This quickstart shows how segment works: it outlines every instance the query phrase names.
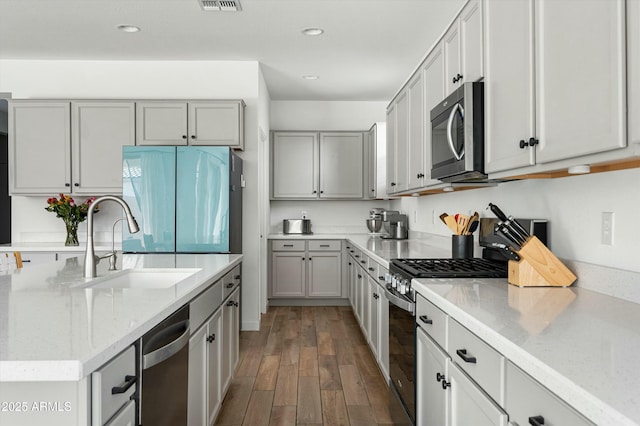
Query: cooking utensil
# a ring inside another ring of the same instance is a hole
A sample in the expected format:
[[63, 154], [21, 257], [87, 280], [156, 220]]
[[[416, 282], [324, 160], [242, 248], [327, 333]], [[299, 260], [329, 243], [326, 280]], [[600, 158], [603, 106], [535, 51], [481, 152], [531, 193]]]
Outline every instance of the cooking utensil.
[[519, 261], [521, 257], [508, 246], [504, 244], [500, 243], [494, 243], [496, 242], [489, 244], [489, 247], [500, 249], [500, 253], [501, 253], [509, 260]]
[[514, 237], [509, 229], [500, 222], [499, 222], [494, 230], [500, 235], [501, 235], [505, 238], [512, 243], [512, 245], [517, 252], [521, 249], [521, 244], [519, 240], [515, 237]]
[[488, 205], [491, 210], [496, 216], [500, 221], [504, 222], [508, 220], [508, 218], [500, 208], [496, 205], [492, 203], [488, 203], [490, 204]]
[[446, 225], [447, 223], [445, 219], [448, 215], [447, 213], [444, 213], [439, 216], [439, 217], [442, 222]]
[[477, 229], [479, 225], [479, 220], [474, 220], [469, 227], [469, 234], [473, 234]]
[[512, 216], [509, 216], [508, 218], [510, 222], [511, 222], [513, 226], [520, 234], [525, 236], [525, 240], [530, 236], [529, 232]]
[[510, 220], [505, 221], [502, 225], [507, 228], [511, 234], [512, 235], [517, 239], [521, 246], [522, 245], [527, 241], [528, 235], [526, 232], [524, 234], [516, 228]]
[[459, 235], [463, 235], [466, 229], [467, 224], [469, 219], [469, 216], [462, 214], [456, 214], [457, 230], [457, 234]]
[[449, 215], [447, 215], [444, 220], [448, 228], [455, 234], [457, 233], [457, 223], [454, 217]]

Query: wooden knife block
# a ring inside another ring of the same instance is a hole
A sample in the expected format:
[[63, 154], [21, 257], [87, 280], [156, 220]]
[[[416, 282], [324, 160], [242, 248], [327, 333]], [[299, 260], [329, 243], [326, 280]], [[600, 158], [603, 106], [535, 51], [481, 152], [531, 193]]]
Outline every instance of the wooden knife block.
[[573, 284], [577, 278], [536, 236], [531, 236], [525, 243], [518, 252], [522, 260], [518, 261], [510, 260], [508, 264], [508, 282], [519, 287], [540, 287], [544, 286], [559, 287], [567, 287]]

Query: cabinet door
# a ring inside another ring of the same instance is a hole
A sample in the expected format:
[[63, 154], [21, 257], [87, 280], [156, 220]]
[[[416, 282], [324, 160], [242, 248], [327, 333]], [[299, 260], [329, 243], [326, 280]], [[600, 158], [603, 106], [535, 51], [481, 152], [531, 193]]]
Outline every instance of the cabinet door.
[[228, 101], [210, 102], [189, 102], [188, 107], [188, 115], [189, 145], [218, 145], [229, 146], [241, 149], [244, 149], [244, 132], [243, 113], [244, 103], [241, 101]]
[[309, 252], [308, 263], [308, 290], [307, 295], [311, 297], [340, 297], [342, 288], [341, 281], [341, 254], [338, 252], [329, 253], [323, 252]]
[[207, 356], [207, 346], [208, 326], [204, 325], [192, 335], [189, 341], [188, 391], [188, 413], [187, 418], [189, 426], [203, 426], [207, 425], [207, 370], [208, 363]]
[[305, 252], [274, 252], [272, 255], [272, 297], [305, 297], [305, 269], [306, 261]]
[[356, 298], [356, 316], [361, 326], [362, 326], [364, 320], [363, 313], [363, 288], [364, 276], [361, 268], [355, 263], [354, 267], [355, 271]]
[[373, 278], [368, 277], [368, 286], [370, 290], [369, 297], [370, 304], [369, 327], [369, 342], [372, 352], [377, 360], [379, 356], [380, 333], [379, 324], [379, 319], [380, 301], [379, 296], [380, 290], [377, 284]]
[[482, 2], [479, 0], [470, 0], [463, 10], [459, 18], [460, 22], [460, 77], [462, 82], [473, 82], [478, 80], [483, 77], [483, 31]]
[[112, 418], [105, 426], [136, 426], [136, 412], [135, 401], [130, 400], [121, 411]]
[[359, 268], [362, 278], [360, 279], [361, 293], [361, 323], [364, 330], [365, 339], [368, 341], [370, 340], [371, 327], [370, 322], [370, 315], [372, 303], [372, 292], [368, 282], [368, 277], [365, 271], [361, 268]]
[[136, 102], [136, 145], [187, 145], [187, 102]]
[[395, 137], [395, 192], [401, 192], [408, 189], [408, 155], [409, 133], [409, 101], [408, 90], [405, 89], [396, 100], [396, 120], [395, 124], [396, 128]]
[[535, 148], [520, 148], [520, 141], [526, 141], [535, 136], [534, 65], [533, 0], [519, 1], [500, 0], [485, 3], [485, 34], [486, 78], [484, 84], [485, 108], [485, 172], [491, 173], [535, 164]]
[[272, 149], [272, 195], [274, 199], [317, 199], [318, 177], [318, 133], [305, 133], [274, 133]]
[[446, 33], [442, 41], [443, 45], [445, 72], [445, 96], [450, 94], [463, 82], [457, 77], [460, 73], [460, 34], [459, 21], [457, 18]]
[[479, 426], [507, 426], [507, 415], [449, 359], [447, 360], [449, 370], [450, 400], [450, 426], [466, 426], [470, 425]]
[[536, 48], [536, 89], [537, 93], [536, 114], [537, 119], [536, 128], [539, 141], [537, 162], [542, 163], [620, 148], [626, 146], [625, 41], [624, 23], [625, 0], [606, 0], [583, 2], [577, 8], [574, 0], [536, 1], [535, 18]]
[[627, 1], [627, 29], [628, 79], [628, 100], [629, 142], [636, 143], [640, 143], [640, 2], [636, 1]]
[[[389, 326], [389, 301], [384, 290], [380, 289], [379, 292], [380, 298], [378, 302], [379, 304], [378, 321], [378, 327], [380, 334], [378, 357], [379, 364], [385, 379], [389, 380], [389, 332], [388, 334]], [[384, 281], [384, 275], [388, 272], [381, 267], [379, 271], [380, 275], [378, 278], [379, 283], [383, 286], [385, 285]]]
[[[207, 425], [213, 424], [222, 402], [221, 363], [221, 351], [227, 348], [222, 348], [221, 340], [223, 337], [221, 331], [221, 320], [223, 308], [219, 310], [212, 316], [207, 325], [208, 333], [206, 341], [207, 347], [207, 417], [208, 421]], [[236, 337], [233, 329], [231, 336], [232, 340]], [[236, 369], [234, 364], [230, 371]], [[234, 306], [235, 312], [239, 310]]]
[[350, 133], [342, 132], [340, 133], [320, 133], [319, 151], [320, 169], [320, 198], [343, 198], [354, 199], [363, 198], [364, 178], [364, 141], [362, 132], [356, 132]]
[[449, 398], [449, 393], [443, 389], [441, 377], [449, 377], [447, 363], [448, 356], [439, 347], [421, 328], [417, 326], [416, 335], [416, 390], [417, 424], [424, 426], [443, 426], [448, 424]]
[[408, 123], [409, 129], [408, 136], [408, 175], [407, 179], [408, 185], [408, 189], [414, 189], [422, 187], [425, 175], [424, 152], [425, 146], [425, 123], [426, 119], [424, 98], [425, 88], [423, 71], [421, 68], [409, 83], [407, 88], [409, 99], [409, 118]]
[[387, 186], [386, 191], [388, 195], [397, 192], [396, 173], [396, 166], [395, 162], [396, 154], [396, 108], [395, 104], [391, 104], [387, 110], [386, 115], [386, 164], [387, 168], [386, 172], [387, 180]]
[[365, 144], [367, 148], [368, 155], [367, 166], [367, 185], [365, 188], [365, 198], [374, 199], [378, 196], [377, 191], [377, 155], [376, 124], [365, 135]]
[[424, 75], [425, 95], [425, 122], [423, 160], [425, 176], [423, 180], [423, 185], [428, 186], [442, 182], [437, 180], [431, 179], [431, 129], [430, 112], [432, 108], [444, 99], [445, 95], [444, 68], [444, 60], [442, 42], [431, 51], [425, 62], [423, 70]]
[[237, 289], [227, 301], [222, 309], [222, 325], [221, 323], [222, 345], [221, 349], [222, 355], [220, 358], [221, 362], [220, 389], [222, 396], [226, 391], [230, 383], [237, 364], [239, 353], [239, 289]]
[[87, 195], [122, 193], [122, 147], [135, 145], [135, 102], [89, 101], [82, 102], [72, 102], [72, 135], [73, 193]]
[[69, 193], [71, 189], [71, 143], [70, 102], [24, 101], [11, 101], [9, 111], [8, 133], [9, 141], [9, 194], [39, 194], [51, 196], [61, 192]]

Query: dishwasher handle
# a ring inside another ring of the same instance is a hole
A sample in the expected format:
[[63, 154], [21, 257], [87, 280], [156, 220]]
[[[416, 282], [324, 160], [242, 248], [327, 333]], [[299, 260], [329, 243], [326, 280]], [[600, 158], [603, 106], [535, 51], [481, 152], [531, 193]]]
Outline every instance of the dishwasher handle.
[[[184, 320], [168, 327], [160, 331], [151, 338], [143, 348], [143, 369], [148, 369], [168, 359], [180, 351], [184, 346], [188, 344], [190, 336], [190, 320]], [[146, 353], [148, 348], [153, 346], [157, 342], [166, 338], [167, 337], [181, 331], [182, 331], [181, 335], [167, 344], [151, 352]]]

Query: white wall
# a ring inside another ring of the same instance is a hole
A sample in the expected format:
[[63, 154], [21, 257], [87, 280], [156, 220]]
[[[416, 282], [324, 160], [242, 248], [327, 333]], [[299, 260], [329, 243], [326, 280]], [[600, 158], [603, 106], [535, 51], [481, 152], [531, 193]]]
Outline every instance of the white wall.
[[376, 122], [386, 120], [386, 108], [387, 102], [347, 101], [271, 101], [271, 130], [318, 130], [327, 131], [350, 130], [362, 131], [367, 130]]
[[[8, 60], [1, 60], [0, 65], [0, 92], [12, 93], [13, 98], [110, 99], [244, 99], [247, 105], [245, 112], [245, 151], [238, 154], [243, 158], [246, 184], [243, 199], [243, 272], [242, 329], [257, 329], [260, 313], [259, 299], [260, 277], [259, 270], [260, 254], [259, 203], [260, 180], [258, 164], [259, 160], [258, 129], [260, 121], [263, 125], [269, 120], [258, 109], [267, 106], [269, 100], [259, 99], [260, 70], [256, 61], [74, 61]], [[12, 205], [12, 237], [14, 242], [20, 242], [22, 238], [35, 238], [39, 236], [56, 238], [54, 234], [60, 232], [61, 221], [44, 210], [45, 197], [14, 197]], [[100, 236], [110, 235], [111, 225], [119, 213], [117, 209], [107, 209], [105, 203], [105, 210], [96, 216], [96, 231], [101, 232]], [[80, 231], [80, 239], [86, 238], [82, 233], [86, 228], [86, 224]]]
[[[545, 180], [532, 180], [504, 183], [496, 187], [420, 197], [407, 197], [391, 203], [410, 217], [410, 229], [447, 236], [451, 234], [438, 217], [442, 213], [469, 213], [477, 210], [482, 217], [495, 217], [487, 208], [489, 201], [497, 204], [506, 214], [524, 218], [540, 218], [549, 220], [551, 236], [550, 248], [560, 258], [573, 260], [640, 272], [640, 227], [637, 222], [640, 215], [640, 191], [637, 186], [640, 181], [640, 168], [620, 171]], [[614, 212], [614, 245], [610, 246], [601, 245], [601, 222], [602, 212]], [[417, 221], [413, 220], [417, 213]]]

